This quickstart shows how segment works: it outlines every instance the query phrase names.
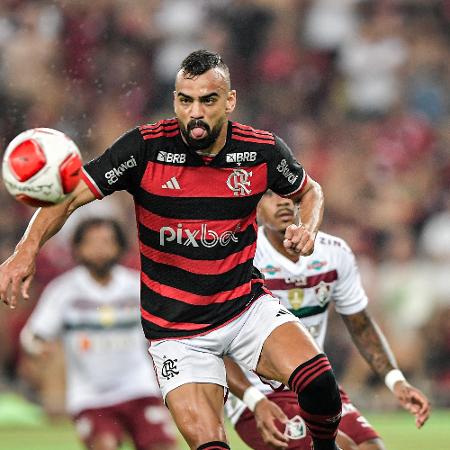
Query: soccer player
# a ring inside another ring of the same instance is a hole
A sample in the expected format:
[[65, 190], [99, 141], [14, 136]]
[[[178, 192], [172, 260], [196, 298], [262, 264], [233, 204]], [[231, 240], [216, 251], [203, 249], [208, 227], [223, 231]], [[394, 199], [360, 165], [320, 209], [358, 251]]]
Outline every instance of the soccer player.
[[[292, 314], [298, 316], [322, 349], [327, 327], [328, 308], [332, 305], [342, 317], [358, 349], [376, 374], [384, 380], [402, 406], [416, 416], [416, 425], [420, 428], [426, 421], [430, 412], [428, 399], [417, 389], [409, 384], [398, 369], [389, 346], [374, 320], [370, 316], [366, 309], [368, 301], [360, 280], [359, 272], [352, 251], [342, 239], [322, 232], [318, 232], [313, 254], [305, 257], [300, 257], [287, 251], [283, 245], [285, 229], [294, 222], [294, 203], [269, 191], [261, 199], [258, 209], [258, 215], [262, 223], [258, 233], [258, 242], [254, 263], [266, 275], [266, 285], [279, 298], [282, 305]], [[310, 450], [310, 440], [294, 393], [278, 386], [276, 392], [251, 372], [243, 372], [241, 368], [231, 361], [226, 360], [228, 381], [231, 391], [244, 400], [246, 404], [235, 397], [228, 400], [226, 405], [227, 413], [241, 438], [252, 448], [259, 450], [270, 448], [267, 444], [288, 447], [280, 438], [283, 434], [276, 427], [275, 420], [283, 420], [284, 435], [290, 437], [289, 449]], [[383, 442], [372, 427], [353, 405], [347, 395], [341, 390], [343, 406], [339, 430], [357, 444], [360, 450], [385, 450]], [[300, 384], [309, 382], [305, 377], [298, 380]], [[337, 439], [342, 448], [347, 444]]]
[[125, 432], [131, 437], [137, 450], [169, 450], [175, 448], [175, 440], [169, 415], [162, 401], [151, 361], [147, 351], [139, 320], [139, 273], [117, 264], [126, 244], [125, 236], [118, 223], [110, 219], [92, 218], [80, 223], [75, 231], [73, 241], [73, 251], [79, 265], [55, 279], [47, 286], [31, 316], [21, 333], [21, 339], [24, 349], [32, 355], [39, 356], [51, 351], [53, 341], [63, 338], [66, 366], [66, 406], [74, 421], [79, 436], [89, 450], [118, 450]]
[[[201, 50], [186, 56], [176, 77], [173, 99], [176, 118], [134, 128], [121, 137], [99, 157], [83, 166], [83, 179], [70, 198], [58, 205], [38, 210], [13, 254], [0, 268], [0, 298], [14, 308], [21, 290], [25, 296], [33, 274], [36, 254], [45, 241], [55, 234], [74, 210], [84, 204], [121, 190], [126, 190], [134, 197], [141, 255], [141, 312], [144, 331], [151, 343], [150, 348], [164, 399], [180, 431], [192, 449], [210, 450], [229, 449], [223, 423], [223, 397], [227, 385], [223, 356], [229, 355], [268, 379], [276, 379], [296, 391], [305, 422], [310, 425], [315, 450], [336, 450], [335, 438], [341, 413], [341, 400], [337, 384], [327, 358], [293, 314], [283, 314], [278, 301], [265, 289], [261, 275], [252, 265], [257, 236], [256, 215], [257, 203], [268, 188], [294, 201], [300, 208], [295, 223], [286, 229], [284, 245], [292, 252], [307, 256], [313, 251], [314, 241], [323, 214], [323, 196], [321, 186], [310, 178], [282, 139], [272, 133], [227, 120], [236, 105], [236, 91], [231, 89], [229, 69], [218, 54]], [[308, 374], [308, 386], [298, 382]], [[321, 372], [314, 371], [318, 364]]]

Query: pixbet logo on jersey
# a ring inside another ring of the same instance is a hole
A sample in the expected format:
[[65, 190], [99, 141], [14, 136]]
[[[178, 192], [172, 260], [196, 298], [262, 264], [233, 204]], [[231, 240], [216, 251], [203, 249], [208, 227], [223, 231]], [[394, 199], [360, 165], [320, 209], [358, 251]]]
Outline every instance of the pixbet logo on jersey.
[[137, 165], [136, 160], [135, 160], [133, 155], [132, 154], [130, 159], [121, 164], [117, 167], [105, 173], [105, 177], [108, 181], [108, 184], [113, 184], [117, 182], [119, 177], [122, 176], [125, 171], [130, 168], [138, 166]]
[[284, 158], [277, 167], [277, 170], [287, 179], [290, 184], [294, 184], [298, 177], [298, 175], [296, 175], [291, 171], [287, 162]]
[[208, 248], [211, 248], [217, 245], [225, 246], [232, 242], [239, 242], [233, 231], [226, 231], [219, 235], [218, 233], [212, 230], [208, 230], [207, 224], [202, 224], [199, 230], [190, 230], [189, 228], [185, 228], [182, 224], [178, 224], [176, 229], [172, 227], [167, 226], [160, 228], [160, 245], [164, 246], [166, 242], [170, 242], [174, 241], [178, 244], [189, 246], [198, 247], [201, 245]]

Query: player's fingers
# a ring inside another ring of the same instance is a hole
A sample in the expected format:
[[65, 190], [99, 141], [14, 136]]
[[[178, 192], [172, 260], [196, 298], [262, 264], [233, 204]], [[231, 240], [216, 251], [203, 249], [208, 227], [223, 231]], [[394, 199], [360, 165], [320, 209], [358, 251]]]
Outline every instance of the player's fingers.
[[21, 278], [16, 275], [12, 278], [11, 282], [10, 299], [9, 307], [13, 309], [16, 307], [18, 300], [20, 292], [21, 286]]
[[280, 422], [284, 424], [288, 422], [289, 419], [288, 418], [286, 415], [278, 405], [274, 404], [272, 408], [273, 413], [276, 419], [280, 421]]
[[25, 299], [29, 299], [29, 290], [33, 277], [31, 274], [30, 276], [28, 276], [22, 284], [21, 293], [23, 298]]
[[262, 437], [265, 443], [271, 446], [279, 448], [284, 448], [288, 447], [288, 440], [277, 428], [275, 433], [272, 429], [268, 428], [266, 423], [261, 431]]
[[290, 240], [291, 240], [294, 235], [294, 234], [298, 227], [294, 224], [290, 224], [286, 229], [285, 234], [285, 239]]

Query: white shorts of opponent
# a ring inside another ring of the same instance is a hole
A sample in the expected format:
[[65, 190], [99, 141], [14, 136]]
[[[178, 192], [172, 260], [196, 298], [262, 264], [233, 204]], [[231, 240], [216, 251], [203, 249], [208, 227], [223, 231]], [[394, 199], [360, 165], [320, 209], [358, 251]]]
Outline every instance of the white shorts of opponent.
[[227, 324], [204, 335], [181, 339], [170, 339], [152, 342], [149, 351], [152, 357], [160, 386], [164, 399], [169, 392], [182, 385], [189, 383], [213, 383], [227, 388], [226, 375], [223, 356], [228, 356], [244, 365], [248, 370], [255, 370], [265, 341], [274, 329], [287, 322], [301, 322], [297, 318], [281, 305], [278, 300], [270, 295], [264, 295], [259, 298], [242, 314]]

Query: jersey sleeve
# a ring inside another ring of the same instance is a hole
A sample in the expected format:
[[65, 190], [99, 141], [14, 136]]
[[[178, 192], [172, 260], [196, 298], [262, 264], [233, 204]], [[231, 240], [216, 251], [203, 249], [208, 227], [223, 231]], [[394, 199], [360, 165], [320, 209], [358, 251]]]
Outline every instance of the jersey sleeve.
[[275, 147], [271, 153], [271, 157], [268, 166], [268, 187], [280, 196], [287, 197], [291, 196], [301, 191], [306, 184], [307, 180], [307, 175], [301, 164], [296, 160], [287, 144], [279, 137], [275, 135]]
[[106, 150], [103, 154], [96, 158], [85, 164], [82, 171], [82, 177], [90, 189], [98, 199], [111, 194], [116, 191], [122, 190], [126, 190], [132, 193], [138, 186], [142, 177], [142, 170], [146, 170], [142, 163], [144, 147], [144, 142], [138, 129], [136, 128], [127, 132], [123, 135]]
[[64, 318], [63, 315], [64, 307], [63, 292], [62, 288], [53, 282], [48, 285], [44, 290], [28, 321], [26, 326], [31, 332], [33, 334], [45, 340], [53, 340], [57, 338], [62, 334]]
[[349, 315], [357, 313], [365, 309], [368, 303], [368, 299], [365, 291], [362, 285], [360, 274], [354, 254], [345, 242], [342, 242], [342, 246], [337, 249], [339, 253], [339, 260], [337, 265], [338, 269], [338, 279], [333, 294], [333, 299], [335, 303], [335, 308], [338, 313], [345, 315]]

